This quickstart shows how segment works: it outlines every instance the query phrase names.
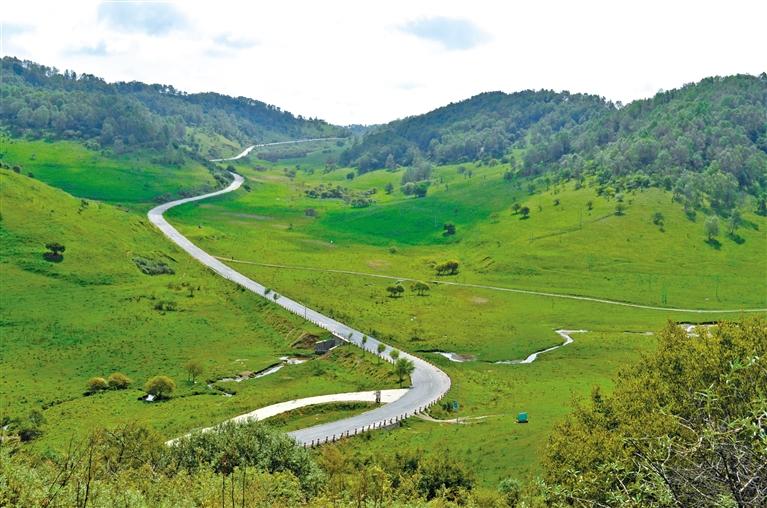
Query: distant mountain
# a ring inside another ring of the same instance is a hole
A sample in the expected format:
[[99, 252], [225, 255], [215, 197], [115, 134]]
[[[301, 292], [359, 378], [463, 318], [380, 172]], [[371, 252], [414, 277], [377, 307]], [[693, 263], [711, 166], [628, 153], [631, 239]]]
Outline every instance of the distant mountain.
[[205, 143], [207, 137], [222, 137], [236, 145], [310, 137], [344, 136], [348, 131], [318, 119], [303, 118], [256, 100], [213, 93], [188, 94], [168, 85], [128, 82], [109, 83], [93, 75], [64, 71], [11, 57], [3, 57], [2, 62], [0, 88], [0, 125], [14, 134], [57, 139], [78, 139], [100, 147], [109, 147], [118, 152], [139, 149], [173, 150], [183, 147], [206, 156], [213, 155], [210, 147], [221, 143]]
[[[412, 165], [414, 160], [421, 158], [437, 163], [459, 162], [496, 159], [510, 160], [512, 174], [531, 175], [550, 173], [566, 178], [579, 178], [590, 173], [617, 190], [653, 185], [673, 189], [680, 199], [693, 208], [699, 206], [704, 195], [713, 197], [711, 205], [729, 208], [739, 189], [763, 196], [767, 190], [767, 73], [759, 76], [742, 75], [711, 78], [620, 107], [596, 96], [545, 91], [528, 91], [511, 94], [496, 92], [482, 94], [422, 115], [399, 120], [372, 130], [342, 155], [342, 162], [356, 166], [362, 172], [394, 165]], [[508, 156], [513, 149], [520, 149], [521, 159]]]
[[607, 113], [613, 106], [597, 96], [546, 91], [524, 91], [511, 94], [500, 92], [484, 93], [463, 101], [446, 106], [425, 114], [406, 118], [370, 130], [360, 143], [352, 147], [342, 155], [342, 163], [354, 165], [362, 171], [383, 168], [388, 164], [409, 165], [418, 157], [426, 157], [438, 163], [459, 162], [489, 158], [500, 158], [514, 145], [524, 143], [527, 136], [549, 136]]

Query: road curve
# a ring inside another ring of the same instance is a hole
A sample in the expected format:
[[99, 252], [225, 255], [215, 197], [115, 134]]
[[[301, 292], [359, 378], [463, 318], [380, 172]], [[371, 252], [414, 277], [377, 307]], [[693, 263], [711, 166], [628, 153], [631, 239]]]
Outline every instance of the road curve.
[[275, 146], [279, 145], [304, 143], [318, 141], [327, 141], [345, 139], [338, 137], [328, 137], [326, 138], [310, 138], [298, 140], [266, 143], [252, 145], [246, 148], [239, 154], [233, 157], [225, 158], [211, 159], [210, 162], [224, 162], [237, 160], [246, 156], [254, 149], [260, 147]]
[[[386, 405], [352, 417], [295, 431], [290, 433], [301, 445], [313, 445], [330, 441], [376, 428], [385, 427], [421, 411], [440, 400], [450, 388], [450, 378], [440, 369], [428, 362], [402, 351], [400, 356], [413, 362], [415, 368], [411, 376], [412, 387], [399, 399]], [[148, 219], [167, 237], [198, 261], [219, 275], [309, 321], [344, 340], [376, 354], [380, 341], [369, 336], [363, 346], [363, 333], [305, 306], [299, 302], [273, 292], [266, 293], [266, 287], [236, 271], [194, 244], [168, 223], [163, 214], [173, 207], [218, 196], [237, 190], [244, 181], [242, 176], [232, 173], [234, 180], [225, 189], [193, 197], [176, 200], [158, 206], [148, 211]], [[393, 348], [385, 344], [380, 356], [387, 361], [392, 361], [389, 354]], [[246, 156], [253, 147], [238, 156]]]

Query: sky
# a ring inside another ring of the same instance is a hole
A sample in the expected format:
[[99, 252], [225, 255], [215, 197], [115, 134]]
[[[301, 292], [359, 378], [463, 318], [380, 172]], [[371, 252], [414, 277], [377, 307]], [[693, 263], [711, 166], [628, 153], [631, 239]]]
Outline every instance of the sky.
[[129, 2], [4, 0], [1, 13], [0, 53], [63, 69], [94, 74], [110, 81], [137, 81], [168, 84], [188, 92], [212, 91], [257, 99], [307, 117], [318, 117], [339, 125], [381, 123], [420, 113], [488, 91], [511, 92], [528, 89], [548, 89], [590, 93], [625, 103], [710, 76], [767, 72], [767, 2], [746, 0], [708, 1], [551, 1], [545, 0], [399, 1], [229, 1]]

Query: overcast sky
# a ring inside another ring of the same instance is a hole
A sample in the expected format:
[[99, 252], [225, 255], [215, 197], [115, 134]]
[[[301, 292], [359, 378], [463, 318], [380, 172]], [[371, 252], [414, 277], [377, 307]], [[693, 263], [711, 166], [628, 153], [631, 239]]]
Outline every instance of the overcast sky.
[[255, 98], [304, 116], [319, 117], [338, 124], [379, 123], [426, 111], [489, 90], [551, 89], [595, 93], [623, 103], [709, 76], [767, 71], [767, 2], [730, 0], [718, 2], [700, 1], [493, 1], [300, 1], [112, 2], [3, 0], [1, 53], [65, 69], [94, 74], [111, 81], [128, 80], [170, 84], [188, 92], [212, 91]]

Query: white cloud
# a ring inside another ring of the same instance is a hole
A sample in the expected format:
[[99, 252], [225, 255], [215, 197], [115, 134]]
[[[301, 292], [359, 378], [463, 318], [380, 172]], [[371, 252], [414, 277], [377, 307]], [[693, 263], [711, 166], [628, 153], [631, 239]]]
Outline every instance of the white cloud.
[[424, 18], [409, 22], [401, 27], [402, 31], [413, 35], [417, 37], [439, 43], [442, 47], [448, 50], [461, 50], [470, 49], [479, 45], [488, 40], [489, 36], [469, 20], [458, 18], [438, 17]]
[[[762, 25], [767, 13], [765, 2], [734, 0], [727, 3], [704, 1], [690, 4], [655, 0], [613, 3], [595, 1], [418, 1], [391, 0], [385, 3], [330, 1], [322, 2], [299, 1], [263, 3], [186, 1], [174, 3], [137, 2], [127, 6], [89, 2], [7, 2], [2, 6], [4, 27], [27, 27], [3, 31], [2, 53], [101, 76], [108, 80], [136, 80], [166, 83], [187, 91], [212, 91], [253, 97], [305, 116], [320, 117], [336, 123], [377, 123], [426, 111], [483, 91], [551, 88], [594, 93], [625, 102], [709, 76], [767, 71]], [[420, 30], [419, 35], [401, 30], [433, 19], [459, 20], [457, 32]], [[127, 19], [114, 19], [114, 9], [126, 9]]]

